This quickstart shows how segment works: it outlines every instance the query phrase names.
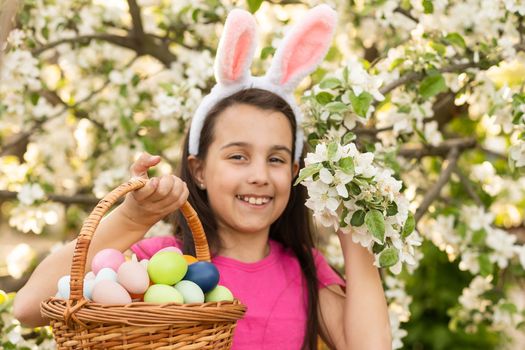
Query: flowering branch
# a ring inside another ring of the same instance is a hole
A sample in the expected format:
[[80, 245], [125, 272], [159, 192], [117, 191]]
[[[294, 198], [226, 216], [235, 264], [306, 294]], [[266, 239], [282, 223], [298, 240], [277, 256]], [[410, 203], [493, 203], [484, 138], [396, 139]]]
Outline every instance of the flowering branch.
[[458, 176], [465, 189], [469, 195], [479, 207], [480, 207], [484, 206], [480, 198], [475, 191], [470, 182], [470, 181], [463, 173], [458, 167], [454, 171]]
[[416, 224], [426, 212], [428, 208], [440, 193], [442, 189], [448, 181], [452, 173], [455, 169], [459, 155], [459, 149], [454, 147], [449, 153], [445, 161], [446, 165], [445, 169], [442, 171], [440, 176], [437, 181], [432, 188], [428, 191], [419, 207], [414, 215]]
[[141, 15], [141, 10], [136, 1], [134, 0], [127, 0], [128, 4], [130, 15], [132, 19], [133, 27], [132, 32], [132, 36], [137, 39], [139, 39], [143, 38], [145, 33], [144, 33]]
[[[96, 205], [100, 199], [93, 196], [89, 195], [78, 194], [70, 196], [58, 195], [52, 194], [48, 194], [47, 197], [48, 200], [60, 203], [67, 204], [73, 204]], [[0, 199], [5, 200], [9, 200], [16, 199], [19, 193], [11, 191], [0, 190]]]
[[467, 149], [475, 148], [477, 141], [473, 138], [457, 138], [447, 140], [437, 146], [427, 146], [409, 147], [409, 146], [401, 148], [398, 155], [407, 158], [413, 158], [420, 159], [427, 156], [444, 156], [448, 154], [453, 149], [457, 149], [458, 152], [461, 152]]
[[[404, 75], [398, 79], [387, 85], [382, 87], [379, 91], [383, 95], [387, 94], [398, 87], [407, 83], [421, 80], [425, 78], [426, 74], [422, 72], [411, 72]], [[480, 63], [469, 62], [467, 63], [463, 63], [455, 64], [448, 66], [442, 68], [438, 70], [441, 73], [448, 73], [453, 72], [462, 71], [469, 68], [479, 67]], [[377, 100], [375, 103], [377, 104]]]

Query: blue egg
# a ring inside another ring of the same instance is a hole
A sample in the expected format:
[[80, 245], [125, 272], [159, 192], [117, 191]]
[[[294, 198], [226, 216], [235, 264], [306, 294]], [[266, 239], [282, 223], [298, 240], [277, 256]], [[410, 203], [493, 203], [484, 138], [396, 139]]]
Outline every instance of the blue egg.
[[103, 280], [110, 280], [114, 282], [117, 282], [117, 273], [113, 270], [110, 268], [102, 268], [96, 275], [95, 280], [95, 284]]
[[92, 300], [92, 293], [95, 283], [95, 279], [84, 279], [83, 288], [83, 294], [84, 298], [91, 300]]
[[65, 275], [60, 278], [57, 284], [58, 293], [60, 294], [61, 298], [65, 299], [69, 299], [70, 293], [70, 275]]
[[183, 279], [191, 281], [197, 284], [202, 290], [205, 293], [211, 290], [217, 286], [220, 277], [219, 272], [215, 265], [209, 262], [200, 261], [192, 264], [188, 266], [188, 271]]

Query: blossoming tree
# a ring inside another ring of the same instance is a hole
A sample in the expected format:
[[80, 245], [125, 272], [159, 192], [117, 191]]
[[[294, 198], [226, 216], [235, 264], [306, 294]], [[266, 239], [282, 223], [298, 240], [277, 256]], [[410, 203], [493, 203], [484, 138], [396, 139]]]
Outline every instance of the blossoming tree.
[[[341, 230], [372, 252], [383, 273], [390, 312], [395, 349], [402, 347], [412, 299], [404, 288], [436, 255], [431, 250], [445, 253], [450, 266], [470, 277], [449, 313], [449, 329], [477, 333], [481, 327], [495, 332], [513, 330], [524, 324], [525, 306], [516, 299], [516, 287], [524, 284], [525, 252], [523, 229], [525, 210], [525, 181], [520, 168], [525, 166], [525, 3], [517, 0], [487, 1], [426, 0], [338, 1], [327, 1], [339, 12], [339, 29], [326, 61], [301, 87], [306, 120], [304, 125], [310, 150], [295, 185], [308, 187], [308, 205], [320, 226], [329, 231]], [[243, 2], [143, 0], [102, 1], [73, 0], [67, 1], [33, 0], [21, 3], [15, 27], [6, 40], [0, 74], [0, 202], [11, 227], [22, 232], [40, 234], [58, 222], [70, 220], [73, 227], [79, 224], [76, 214], [87, 210], [103, 195], [129, 177], [128, 167], [142, 150], [164, 157], [158, 173], [170, 173], [179, 160], [181, 137], [199, 101], [212, 85], [212, 60], [218, 36], [228, 10], [237, 5], [254, 11], [262, 32], [255, 75], [262, 73], [289, 23], [317, 1], [272, 1], [250, 0]], [[322, 247], [335, 266], [343, 261], [334, 235], [327, 235]], [[169, 234], [171, 227], [161, 221], [149, 234]]]

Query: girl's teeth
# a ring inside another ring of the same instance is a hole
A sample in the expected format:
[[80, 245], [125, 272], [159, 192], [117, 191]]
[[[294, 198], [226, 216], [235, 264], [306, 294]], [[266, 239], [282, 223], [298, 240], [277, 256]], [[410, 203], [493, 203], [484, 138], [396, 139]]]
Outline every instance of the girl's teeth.
[[255, 205], [259, 205], [266, 204], [269, 200], [270, 199], [262, 198], [246, 197], [236, 196], [240, 199], [251, 204]]

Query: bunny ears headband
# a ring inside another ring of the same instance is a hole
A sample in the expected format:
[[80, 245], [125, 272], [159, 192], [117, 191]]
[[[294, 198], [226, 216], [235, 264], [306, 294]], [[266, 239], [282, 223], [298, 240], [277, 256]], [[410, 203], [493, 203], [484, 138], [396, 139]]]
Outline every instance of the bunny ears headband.
[[297, 127], [295, 138], [295, 152], [294, 159], [298, 161], [302, 153], [303, 140], [302, 121], [302, 113], [294, 98], [293, 93], [297, 85], [319, 65], [324, 58], [329, 48], [335, 28], [337, 19], [336, 12], [326, 5], [319, 5], [308, 11], [306, 15], [286, 36], [277, 49], [270, 67], [266, 75], [259, 77], [251, 76], [250, 68], [256, 45], [256, 23], [254, 17], [247, 11], [236, 9], [229, 13], [224, 28], [218, 47], [214, 68], [215, 76], [217, 83], [197, 108], [190, 127], [189, 142], [189, 153], [196, 156], [199, 151], [200, 136], [206, 116], [211, 109], [220, 101], [244, 89], [256, 88], [269, 91], [283, 98], [293, 110], [295, 116]]

